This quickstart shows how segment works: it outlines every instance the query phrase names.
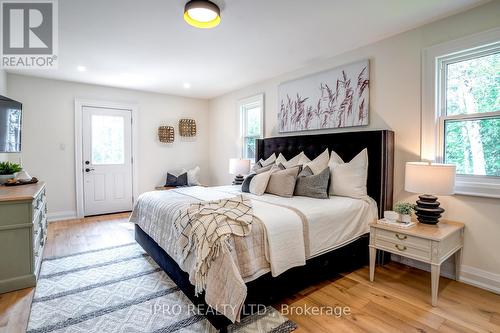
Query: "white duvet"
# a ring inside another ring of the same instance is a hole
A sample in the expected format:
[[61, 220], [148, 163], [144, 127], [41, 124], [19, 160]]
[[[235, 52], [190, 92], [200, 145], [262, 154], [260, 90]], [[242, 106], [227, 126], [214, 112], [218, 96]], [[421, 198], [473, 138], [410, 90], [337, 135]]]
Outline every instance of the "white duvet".
[[[305, 243], [309, 246], [309, 250], [306, 254], [306, 259], [314, 257], [342, 246], [353, 241], [362, 235], [369, 232], [369, 223], [377, 219], [378, 211], [376, 202], [368, 196], [362, 199], [358, 199], [346, 197], [332, 196], [327, 199], [321, 199], [299, 196], [295, 196], [291, 198], [286, 198], [270, 194], [265, 194], [261, 196], [245, 193], [256, 202], [265, 202], [287, 207], [292, 207], [306, 218], [308, 230], [306, 232], [308, 238]], [[213, 190], [234, 194], [241, 194], [240, 186], [221, 186], [217, 187], [212, 187]], [[290, 245], [282, 245], [286, 248], [293, 246], [294, 242], [287, 241]], [[263, 220], [266, 225], [267, 221]]]
[[[293, 209], [260, 199], [265, 196], [260, 197], [249, 195], [251, 200], [254, 214], [265, 226], [267, 239], [266, 256], [269, 261], [272, 275], [276, 276], [293, 267], [305, 265], [306, 259], [306, 251], [304, 233], [304, 225], [307, 221], [303, 221], [302, 216], [296, 213]], [[236, 187], [211, 187], [209, 188], [196, 186], [176, 189], [174, 191], [184, 194], [203, 201], [215, 200], [232, 197], [237, 194], [242, 194]], [[295, 241], [290, 242], [291, 238]]]

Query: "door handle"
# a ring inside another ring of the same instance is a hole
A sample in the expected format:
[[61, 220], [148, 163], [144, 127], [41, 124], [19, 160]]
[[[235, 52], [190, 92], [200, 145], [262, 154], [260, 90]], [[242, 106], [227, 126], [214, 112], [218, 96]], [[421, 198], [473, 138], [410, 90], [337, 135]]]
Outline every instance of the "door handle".
[[96, 169], [92, 168], [86, 168], [85, 171], [86, 172], [94, 171]]

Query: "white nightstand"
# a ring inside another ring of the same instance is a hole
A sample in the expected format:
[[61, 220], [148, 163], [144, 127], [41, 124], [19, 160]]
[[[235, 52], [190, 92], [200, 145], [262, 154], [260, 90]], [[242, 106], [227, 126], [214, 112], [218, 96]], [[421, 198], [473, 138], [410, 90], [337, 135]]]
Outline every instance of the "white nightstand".
[[464, 224], [452, 221], [441, 220], [437, 225], [429, 225], [418, 223], [414, 226], [407, 229], [399, 228], [384, 224], [374, 223], [370, 223], [370, 281], [374, 280], [376, 253], [377, 249], [392, 253], [431, 264], [431, 273], [432, 305], [436, 307], [438, 296], [438, 288], [441, 264], [452, 255], [455, 255], [455, 274], [458, 281], [462, 256]]

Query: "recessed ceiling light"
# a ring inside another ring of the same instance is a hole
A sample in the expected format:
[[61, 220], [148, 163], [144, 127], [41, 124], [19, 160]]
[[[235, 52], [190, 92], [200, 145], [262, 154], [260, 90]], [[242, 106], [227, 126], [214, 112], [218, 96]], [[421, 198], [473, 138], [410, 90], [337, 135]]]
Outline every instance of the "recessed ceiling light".
[[184, 18], [187, 23], [195, 27], [200, 28], [212, 28], [216, 26], [220, 23], [220, 10], [218, 6], [214, 3], [208, 0], [192, 0], [186, 3], [184, 11]]
[[84, 72], [88, 69], [84, 66], [79, 65], [78, 67], [77, 65], [77, 70], [80, 72]]
[[191, 84], [189, 83], [184, 83], [183, 86], [185, 89], [189, 89], [191, 86]]

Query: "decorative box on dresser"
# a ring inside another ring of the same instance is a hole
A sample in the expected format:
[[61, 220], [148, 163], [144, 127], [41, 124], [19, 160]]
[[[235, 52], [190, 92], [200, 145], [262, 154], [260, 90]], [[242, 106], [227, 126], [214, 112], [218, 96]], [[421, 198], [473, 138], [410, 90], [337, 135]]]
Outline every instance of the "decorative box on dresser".
[[46, 191], [44, 181], [34, 184], [10, 187], [0, 185], [0, 293], [35, 286], [41, 263], [43, 249], [47, 233], [47, 220]]
[[440, 267], [443, 262], [453, 255], [455, 256], [455, 279], [459, 280], [460, 269], [462, 258], [464, 224], [459, 222], [444, 220], [440, 220], [439, 224], [433, 225], [418, 223], [410, 228], [403, 228], [375, 222], [370, 224], [370, 281], [374, 281], [376, 250], [381, 250], [430, 264], [431, 266], [431, 304], [436, 307], [438, 300], [438, 295], [440, 271]]

